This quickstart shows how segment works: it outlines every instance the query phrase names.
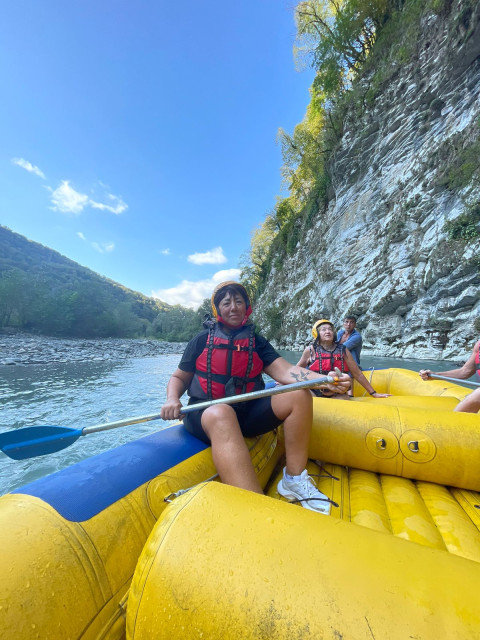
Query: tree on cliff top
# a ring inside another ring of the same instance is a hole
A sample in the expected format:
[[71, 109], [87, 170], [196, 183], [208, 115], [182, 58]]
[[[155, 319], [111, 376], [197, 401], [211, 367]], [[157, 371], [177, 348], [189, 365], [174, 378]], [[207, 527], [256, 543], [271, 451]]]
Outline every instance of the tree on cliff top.
[[279, 198], [273, 210], [261, 226], [252, 233], [250, 252], [242, 257], [242, 281], [250, 286], [255, 298], [265, 288], [275, 256], [293, 251], [312, 219], [326, 207], [331, 179], [328, 168], [328, 161], [342, 133], [343, 120], [335, 115], [336, 106], [342, 97], [347, 95], [354, 77], [363, 66], [373, 48], [377, 32], [384, 24], [388, 14], [396, 5], [403, 4], [403, 0], [303, 0], [296, 6], [297, 43], [294, 54], [298, 67], [308, 63], [317, 71], [311, 90], [311, 100], [304, 118], [291, 135], [280, 127], [277, 138], [281, 147], [283, 162], [281, 170], [283, 182], [290, 194], [285, 198]]
[[376, 32], [383, 22], [387, 9], [387, 0], [304, 0], [295, 8], [295, 17], [297, 28], [297, 44], [293, 52], [298, 64], [307, 61], [318, 71], [313, 85], [314, 92], [326, 101], [340, 94], [349, 86], [349, 75], [360, 68], [365, 61], [373, 46]]

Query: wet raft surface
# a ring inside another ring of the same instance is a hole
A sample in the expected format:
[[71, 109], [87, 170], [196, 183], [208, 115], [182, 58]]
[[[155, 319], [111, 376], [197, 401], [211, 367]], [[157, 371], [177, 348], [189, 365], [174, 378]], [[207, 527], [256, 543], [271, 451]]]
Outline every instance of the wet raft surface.
[[[332, 506], [330, 517], [347, 521], [429, 547], [445, 551], [480, 563], [480, 493], [461, 489], [444, 487], [436, 484], [386, 475], [329, 464], [318, 465], [310, 461], [309, 471], [316, 481], [319, 489], [339, 506]], [[283, 500], [275, 490], [281, 475], [280, 471], [272, 477], [266, 491], [269, 496]]]

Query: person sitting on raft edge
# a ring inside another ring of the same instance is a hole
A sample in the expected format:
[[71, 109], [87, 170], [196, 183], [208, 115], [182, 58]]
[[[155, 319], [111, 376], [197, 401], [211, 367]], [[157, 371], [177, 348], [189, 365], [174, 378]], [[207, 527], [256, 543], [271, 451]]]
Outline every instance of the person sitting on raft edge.
[[[454, 378], [461, 380], [466, 380], [475, 374], [475, 370], [480, 377], [480, 339], [474, 346], [471, 355], [462, 367], [453, 370], [438, 372], [433, 372], [429, 369], [418, 371], [421, 378], [426, 381], [430, 379], [429, 376], [433, 373]], [[478, 413], [480, 410], [480, 388], [475, 390], [458, 403], [454, 410], [456, 412]]]
[[[188, 390], [189, 404], [257, 390], [264, 388], [263, 371], [283, 385], [322, 376], [315, 372], [293, 365], [280, 356], [266, 339], [255, 332], [255, 325], [248, 320], [252, 310], [247, 290], [240, 283], [229, 281], [218, 284], [212, 295], [212, 311], [216, 321], [210, 320], [208, 328], [201, 332], [188, 343], [178, 367], [171, 376], [167, 386], [167, 398], [161, 410], [161, 417], [166, 420], [182, 418], [180, 397]], [[328, 515], [330, 511], [330, 500], [317, 489], [306, 468], [313, 413], [312, 397], [308, 390], [296, 390], [287, 393], [252, 400], [234, 405], [220, 404], [186, 414], [184, 418], [184, 427], [193, 435], [211, 445], [213, 461], [222, 482], [259, 493], [263, 492], [256, 475], [244, 438], [263, 434], [276, 429], [283, 421], [286, 453], [286, 466], [277, 488], [279, 494], [288, 499], [298, 501], [305, 508]], [[350, 383], [347, 375], [340, 375], [337, 386], [346, 391]]]
[[337, 336], [337, 341], [341, 344], [348, 348], [353, 358], [360, 368], [360, 357], [362, 346], [362, 337], [360, 333], [356, 328], [356, 317], [352, 315], [346, 315], [343, 320], [343, 328], [338, 331]]
[[[350, 373], [354, 379], [358, 381], [373, 398], [388, 398], [391, 394], [378, 393], [368, 381], [355, 361], [348, 348], [338, 342], [333, 323], [326, 319], [319, 319], [312, 327], [313, 344], [306, 348], [296, 366], [307, 367], [311, 371], [318, 372], [325, 375], [325, 371], [330, 371], [337, 367], [343, 373]], [[349, 395], [340, 395], [330, 388], [324, 389], [313, 389], [312, 393], [321, 397], [350, 399]]]

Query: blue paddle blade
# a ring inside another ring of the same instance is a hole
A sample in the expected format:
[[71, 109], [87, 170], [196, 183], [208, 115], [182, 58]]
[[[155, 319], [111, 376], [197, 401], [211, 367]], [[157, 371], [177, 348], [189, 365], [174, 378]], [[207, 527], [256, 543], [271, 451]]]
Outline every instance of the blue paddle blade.
[[59, 451], [73, 444], [82, 434], [82, 430], [72, 428], [57, 426], [34, 426], [18, 429], [16, 429], [0, 434], [0, 449], [9, 457], [16, 460], [21, 460], [33, 457], [45, 455]]

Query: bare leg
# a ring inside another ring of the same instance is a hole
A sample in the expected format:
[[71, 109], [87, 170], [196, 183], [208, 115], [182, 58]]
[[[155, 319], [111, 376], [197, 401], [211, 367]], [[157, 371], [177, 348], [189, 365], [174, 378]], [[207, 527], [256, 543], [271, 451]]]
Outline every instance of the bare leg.
[[454, 411], [459, 412], [477, 413], [480, 409], [480, 389], [477, 389], [467, 396], [455, 407]]
[[229, 405], [215, 405], [205, 410], [202, 416], [202, 427], [210, 439], [212, 447], [212, 455], [215, 466], [222, 482], [231, 485], [259, 493], [263, 493], [255, 473], [248, 449], [241, 432], [235, 412]]
[[272, 397], [272, 408], [276, 416], [284, 421], [284, 427], [286, 451], [286, 461], [287, 473], [291, 475], [300, 475], [306, 468], [308, 456], [308, 447], [312, 424], [313, 411], [312, 396], [308, 390], [301, 390]]

